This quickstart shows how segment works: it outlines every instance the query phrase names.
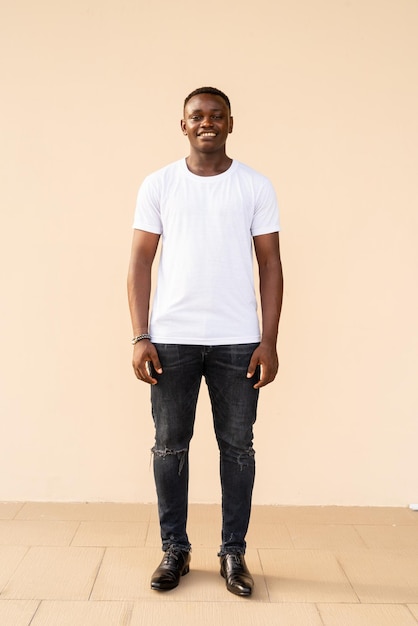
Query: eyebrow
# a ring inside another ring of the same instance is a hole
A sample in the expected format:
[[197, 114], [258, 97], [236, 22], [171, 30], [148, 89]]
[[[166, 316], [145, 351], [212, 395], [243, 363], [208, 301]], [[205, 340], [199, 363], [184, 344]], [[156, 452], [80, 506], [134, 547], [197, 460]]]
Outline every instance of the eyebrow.
[[[196, 110], [192, 110], [190, 114], [202, 113], [202, 109], [194, 109]], [[215, 109], [211, 109], [211, 112], [222, 112], [223, 110], [224, 109], [217, 108]]]

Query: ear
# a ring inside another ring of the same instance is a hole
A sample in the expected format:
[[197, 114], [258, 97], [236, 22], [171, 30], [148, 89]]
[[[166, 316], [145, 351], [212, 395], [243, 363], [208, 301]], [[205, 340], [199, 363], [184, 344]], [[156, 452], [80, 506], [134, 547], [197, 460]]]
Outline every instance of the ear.
[[187, 135], [186, 124], [184, 119], [183, 118], [180, 122], [182, 133], [185, 135]]
[[232, 133], [233, 127], [233, 118], [231, 115], [229, 123], [229, 131], [227, 132]]

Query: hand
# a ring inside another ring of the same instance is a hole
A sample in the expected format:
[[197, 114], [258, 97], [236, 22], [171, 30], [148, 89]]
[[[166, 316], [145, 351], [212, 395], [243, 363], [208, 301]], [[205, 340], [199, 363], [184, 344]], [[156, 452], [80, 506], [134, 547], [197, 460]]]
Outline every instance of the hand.
[[250, 378], [254, 376], [257, 366], [260, 365], [260, 380], [252, 387], [258, 389], [268, 384], [274, 380], [278, 371], [278, 359], [276, 346], [261, 343], [254, 351], [250, 360], [247, 372], [247, 378]]
[[160, 375], [163, 371], [161, 366], [156, 348], [149, 340], [143, 339], [135, 344], [132, 363], [135, 374], [138, 379], [142, 381], [153, 385], [157, 384], [157, 380], [151, 376], [149, 363], [151, 362], [156, 372]]

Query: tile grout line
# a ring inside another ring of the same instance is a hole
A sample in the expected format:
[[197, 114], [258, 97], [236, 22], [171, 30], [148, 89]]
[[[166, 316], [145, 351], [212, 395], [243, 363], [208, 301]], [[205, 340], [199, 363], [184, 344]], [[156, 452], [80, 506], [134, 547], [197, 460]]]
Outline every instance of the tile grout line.
[[290, 522], [285, 522], [284, 525], [286, 529], [291, 542], [292, 547], [295, 551], [296, 549], [296, 547], [293, 539], [292, 534], [289, 528], [288, 523]]
[[35, 618], [38, 612], [43, 601], [44, 600], [41, 600], [39, 601], [34, 613], [29, 622], [28, 625], [29, 626], [33, 623], [33, 621]]
[[351, 580], [345, 570], [337, 554], [333, 552], [334, 553], [332, 553], [339, 567], [347, 581], [348, 581], [349, 585], [353, 592], [355, 596], [358, 600], [358, 604], [360, 605], [362, 604], [361, 600], [354, 587]]
[[80, 529], [82, 522], [79, 520], [77, 520], [77, 525], [73, 535], [69, 543], [69, 547], [74, 547], [76, 546], [73, 546], [73, 542]]
[[106, 552], [107, 552], [107, 547], [104, 547], [101, 560], [97, 568], [96, 574], [88, 597], [88, 601], [91, 601], [91, 597], [96, 583], [102, 566]]
[[22, 502], [20, 503], [21, 505], [19, 509], [18, 509], [12, 519], [12, 521], [16, 521], [16, 518], [22, 510], [26, 504], [26, 502]]
[[[368, 545], [366, 541], [361, 535], [357, 528], [357, 526], [356, 524], [352, 524], [352, 527], [354, 531], [360, 540], [366, 550], [370, 550], [370, 546]], [[367, 525], [362, 525], [365, 526]]]
[[33, 546], [20, 546], [26, 548], [26, 550], [23, 555], [22, 557], [16, 565], [16, 566], [11, 573], [10, 577], [8, 578], [6, 582], [0, 589], [0, 600], [3, 600], [2, 595], [4, 591], [7, 587], [9, 585], [10, 581], [13, 577], [28, 554], [32, 547]]
[[266, 589], [268, 601], [266, 604], [272, 604], [270, 594], [269, 588], [267, 582], [266, 577], [263, 566], [262, 560], [259, 553], [259, 548], [256, 548], [257, 555], [259, 562], [260, 567], [262, 574], [264, 584]]
[[319, 603], [315, 602], [314, 605], [321, 623], [324, 626], [325, 626], [325, 622], [323, 621], [321, 612], [319, 607]]
[[150, 519], [147, 524], [147, 529], [145, 534], [143, 548], [147, 547], [147, 542], [150, 530]]
[[408, 603], [404, 605], [409, 613], [418, 625], [418, 618], [412, 612], [410, 608]]

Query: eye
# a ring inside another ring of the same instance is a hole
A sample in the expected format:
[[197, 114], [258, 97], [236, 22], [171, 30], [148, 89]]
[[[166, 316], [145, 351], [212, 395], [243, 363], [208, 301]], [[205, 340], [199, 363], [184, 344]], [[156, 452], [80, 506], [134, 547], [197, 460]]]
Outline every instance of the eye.
[[201, 116], [196, 114], [197, 115], [193, 115], [189, 118], [194, 121], [199, 121], [197, 120], [201, 119]]

